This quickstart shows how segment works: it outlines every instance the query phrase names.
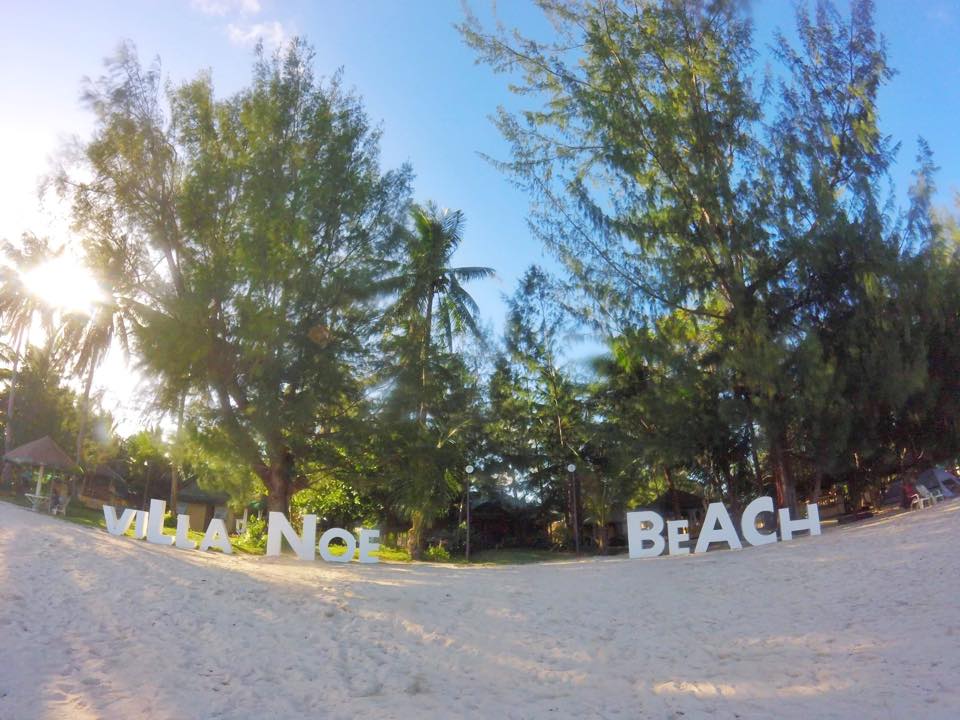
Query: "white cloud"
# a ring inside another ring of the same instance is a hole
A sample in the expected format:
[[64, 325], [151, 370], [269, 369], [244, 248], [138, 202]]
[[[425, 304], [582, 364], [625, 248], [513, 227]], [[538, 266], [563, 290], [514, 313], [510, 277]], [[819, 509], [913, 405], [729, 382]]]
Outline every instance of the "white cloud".
[[289, 40], [290, 35], [282, 23], [278, 21], [258, 23], [246, 26], [242, 26], [231, 23], [227, 26], [227, 32], [229, 39], [233, 44], [243, 46], [253, 46], [258, 40], [262, 40], [265, 47], [274, 48], [283, 46]]
[[196, 10], [206, 15], [223, 16], [236, 14], [243, 15], [254, 15], [260, 12], [261, 9], [260, 0], [191, 0], [191, 6]]

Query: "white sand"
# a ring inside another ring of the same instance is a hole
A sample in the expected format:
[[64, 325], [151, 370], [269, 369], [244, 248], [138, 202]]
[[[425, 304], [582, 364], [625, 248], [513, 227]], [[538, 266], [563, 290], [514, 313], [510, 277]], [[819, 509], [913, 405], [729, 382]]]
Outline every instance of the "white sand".
[[937, 507], [760, 548], [648, 560], [614, 559], [494, 568], [389, 564], [348, 566], [212, 554], [163, 548], [86, 529], [0, 502], [0, 717], [4, 720], [114, 718], [418, 718], [875, 718], [960, 718], [960, 500]]

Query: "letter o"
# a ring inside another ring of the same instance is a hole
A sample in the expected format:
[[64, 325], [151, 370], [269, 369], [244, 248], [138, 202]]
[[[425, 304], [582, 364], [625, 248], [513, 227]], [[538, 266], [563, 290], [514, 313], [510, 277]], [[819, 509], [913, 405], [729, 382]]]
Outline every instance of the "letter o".
[[[318, 549], [323, 560], [330, 562], [350, 562], [352, 559], [356, 550], [356, 541], [353, 534], [342, 528], [331, 528], [323, 533], [320, 538], [318, 545]], [[329, 549], [330, 542], [336, 538], [340, 538], [346, 543], [346, 552], [339, 556], [332, 554]]]

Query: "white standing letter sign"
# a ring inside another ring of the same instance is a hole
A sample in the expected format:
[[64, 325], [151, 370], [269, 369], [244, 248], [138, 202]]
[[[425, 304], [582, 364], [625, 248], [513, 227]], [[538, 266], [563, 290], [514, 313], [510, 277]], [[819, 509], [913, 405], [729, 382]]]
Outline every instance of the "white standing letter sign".
[[[319, 541], [319, 551], [323, 559], [328, 562], [350, 562], [353, 558], [356, 548], [356, 541], [352, 534], [344, 529], [337, 528], [333, 528], [324, 532]], [[330, 552], [329, 545], [331, 541], [336, 538], [342, 539], [346, 546], [346, 551], [340, 555], [335, 555]]]
[[147, 528], [149, 517], [149, 512], [142, 510], [137, 510], [136, 513], [134, 536], [138, 539], [142, 540], [146, 538]]
[[[664, 539], [661, 535], [664, 525], [663, 519], [659, 514], [652, 511], [639, 511], [627, 513], [627, 521], [629, 558], [657, 557], [661, 554], [665, 545]], [[644, 529], [644, 523], [650, 526]], [[652, 545], [646, 546], [647, 541]]]
[[151, 499], [149, 512], [148, 514], [146, 540], [150, 543], [164, 545], [172, 545], [175, 541], [175, 537], [163, 534], [163, 526], [165, 514], [166, 502], [162, 500], [155, 499]]
[[175, 546], [180, 549], [196, 549], [197, 546], [195, 542], [189, 539], [190, 519], [189, 515], [178, 514], [175, 541]]
[[744, 511], [741, 523], [741, 529], [745, 540], [753, 546], [758, 546], [777, 542], [776, 532], [768, 533], [761, 533], [756, 527], [756, 520], [760, 513], [774, 513], [774, 504], [771, 497], [761, 497], [752, 501]]
[[266, 556], [280, 556], [281, 550], [282, 538], [285, 538], [300, 560], [314, 560], [316, 543], [316, 515], [304, 515], [303, 520], [303, 536], [298, 535], [283, 513], [271, 511], [268, 517], [268, 536]]
[[375, 563], [379, 562], [379, 558], [371, 555], [371, 553], [379, 551], [380, 545], [375, 541], [379, 539], [379, 529], [373, 529], [361, 528], [359, 532], [359, 562], [364, 563]]
[[232, 554], [232, 546], [229, 540], [229, 536], [223, 520], [214, 517], [209, 524], [204, 537], [200, 545], [200, 549], [205, 551], [212, 547], [216, 547], [226, 554]]
[[807, 504], [807, 519], [790, 520], [789, 509], [785, 508], [780, 508], [779, 513], [781, 532], [781, 540], [786, 541], [791, 540], [794, 532], [808, 530], [811, 536], [821, 535], [819, 516], [818, 505], [814, 504]]
[[667, 522], [668, 554], [673, 555], [691, 553], [689, 547], [681, 547], [679, 543], [689, 541], [688, 529], [688, 520], [671, 520]]
[[[648, 510], [627, 512], [626, 519], [629, 553], [629, 558], [658, 557], [666, 548], [669, 555], [685, 555], [691, 552], [690, 548], [681, 544], [689, 541], [688, 520], [670, 520], [665, 523], [659, 513]], [[711, 543], [726, 543], [730, 549], [742, 549], [742, 543], [734, 522], [722, 503], [710, 503], [693, 552], [702, 553], [707, 551]], [[776, 532], [762, 533], [756, 526], [758, 516], [762, 513], [774, 513], [774, 501], [769, 497], [761, 497], [752, 501], [743, 512], [740, 527], [743, 538], [753, 547], [779, 542]], [[807, 531], [812, 536], [821, 535], [818, 505], [808, 503], [806, 519], [791, 519], [789, 509], [779, 508], [780, 540], [790, 541], [796, 532]]]
[[711, 503], [708, 507], [706, 515], [694, 552], [699, 553], [707, 551], [710, 543], [715, 542], [726, 542], [731, 549], [742, 549], [742, 545], [736, 531], [734, 524], [722, 503]]
[[[158, 499], [151, 499], [149, 512], [126, 507], [118, 520], [114, 506], [103, 505], [104, 518], [108, 532], [115, 535], [125, 535], [134, 523], [134, 537], [141, 540], [145, 539], [150, 543], [164, 545], [173, 545], [181, 549], [196, 549], [197, 543], [189, 538], [189, 515], [181, 514], [177, 516], [177, 525], [175, 535], [163, 534], [163, 526], [166, 502]], [[201, 551], [214, 547], [227, 554], [232, 553], [232, 546], [223, 521], [215, 518], [209, 524], [201, 546]]]
[[115, 508], [104, 504], [103, 509], [106, 526], [107, 531], [111, 534], [121, 536], [126, 533], [134, 519], [136, 511], [131, 508], [125, 508], [120, 518], [117, 518]]
[[[287, 541], [300, 560], [314, 560], [318, 548], [323, 559], [329, 562], [351, 562], [356, 554], [360, 563], [376, 563], [380, 560], [373, 554], [379, 550], [379, 529], [359, 528], [359, 540], [348, 530], [333, 527], [323, 533], [318, 544], [316, 540], [317, 515], [304, 515], [302, 533], [298, 534], [283, 513], [269, 512], [266, 556], [280, 556], [283, 538]], [[134, 537], [156, 544], [192, 550], [197, 549], [197, 542], [190, 538], [190, 517], [186, 514], [178, 514], [175, 534], [171, 535], [163, 533], [166, 500], [151, 499], [149, 512], [126, 507], [118, 519], [114, 506], [104, 505], [103, 509], [106, 528], [110, 534], [123, 536], [134, 526]], [[215, 548], [226, 554], [232, 554], [232, 547], [225, 523], [222, 519], [214, 518], [209, 522], [199, 548], [202, 552]], [[346, 551], [341, 555], [330, 552], [330, 544], [335, 539], [342, 540]]]

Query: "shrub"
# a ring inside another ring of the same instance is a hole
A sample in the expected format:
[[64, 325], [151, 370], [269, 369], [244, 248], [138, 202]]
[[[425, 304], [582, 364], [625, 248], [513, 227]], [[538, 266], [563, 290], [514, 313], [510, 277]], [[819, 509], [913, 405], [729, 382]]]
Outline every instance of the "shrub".
[[450, 553], [441, 545], [433, 545], [428, 548], [425, 553], [425, 556], [427, 560], [435, 562], [450, 562]]
[[243, 537], [244, 544], [260, 549], [265, 549], [267, 541], [267, 521], [256, 517], [249, 517]]

